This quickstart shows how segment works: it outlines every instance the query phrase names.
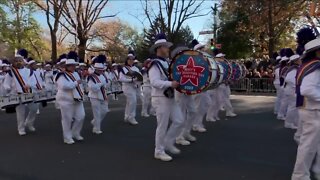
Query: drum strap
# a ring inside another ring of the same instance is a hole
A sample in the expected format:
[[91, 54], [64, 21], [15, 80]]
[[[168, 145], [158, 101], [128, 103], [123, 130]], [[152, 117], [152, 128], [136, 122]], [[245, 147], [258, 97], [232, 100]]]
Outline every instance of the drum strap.
[[[93, 78], [89, 78], [92, 79], [95, 84], [100, 83], [101, 83], [100, 78], [99, 80], [98, 74], [97, 76], [94, 72], [91, 76]], [[100, 88], [100, 90], [101, 92], [104, 100], [107, 100], [106, 91], [105, 93], [105, 89], [102, 85]], [[106, 81], [107, 81], [106, 77], [103, 75], [105, 77]]]
[[311, 73], [320, 68], [320, 60], [312, 60], [306, 63], [301, 65], [299, 68], [297, 72], [296, 79], [296, 92], [297, 96], [296, 101], [296, 106], [298, 107], [302, 107], [305, 105], [304, 100], [304, 96], [301, 95], [300, 87], [302, 83], [304, 77]]
[[167, 78], [169, 79], [169, 77], [170, 77], [168, 72], [158, 60], [154, 60], [151, 64], [150, 68], [153, 64], [156, 64], [160, 71], [162, 71]]
[[12, 68], [12, 72], [17, 80], [17, 81], [19, 84], [21, 88], [24, 93], [30, 93], [30, 92], [29, 90], [24, 88], [25, 84], [25, 83], [22, 77], [19, 72], [16, 68]]
[[38, 90], [42, 90], [42, 88], [40, 84], [36, 75], [37, 74], [34, 74], [36, 81], [36, 86]]
[[[77, 91], [80, 96], [81, 100], [83, 99], [83, 93], [79, 85], [79, 83], [76, 87], [76, 89]], [[75, 77], [72, 75], [73, 74], [69, 72], [65, 72], [66, 76], [69, 77], [74, 83], [76, 81]]]

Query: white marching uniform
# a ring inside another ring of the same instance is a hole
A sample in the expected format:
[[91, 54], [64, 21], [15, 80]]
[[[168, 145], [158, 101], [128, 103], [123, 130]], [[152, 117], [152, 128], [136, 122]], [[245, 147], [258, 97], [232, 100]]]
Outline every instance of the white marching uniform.
[[146, 117], [150, 115], [150, 114], [154, 114], [154, 109], [152, 108], [151, 101], [151, 87], [150, 80], [148, 74], [148, 72], [144, 72], [146, 73], [143, 73], [143, 77], [142, 94], [143, 92], [142, 108], [141, 115]]
[[280, 108], [281, 100], [282, 92], [280, 86], [280, 79], [279, 75], [280, 67], [278, 67], [280, 66], [276, 67], [274, 71], [275, 71], [274, 75], [275, 75], [273, 83], [275, 87], [276, 91], [276, 95], [277, 95], [274, 107], [274, 114], [278, 114], [279, 108]]
[[[281, 120], [285, 120], [286, 114], [287, 116], [288, 102], [288, 97], [289, 99], [288, 95], [285, 94], [284, 88], [284, 84], [280, 86], [280, 103], [281, 101], [279, 108], [277, 118]], [[281, 76], [284, 78], [286, 77]]]
[[93, 133], [101, 133], [101, 123], [102, 121], [105, 117], [108, 111], [108, 105], [106, 89], [108, 85], [108, 81], [106, 77], [106, 76], [94, 73], [89, 76], [88, 80], [88, 84], [89, 92], [88, 96], [90, 99], [91, 104], [93, 113], [93, 118], [92, 122], [93, 128]]
[[[201, 129], [199, 128], [204, 128], [203, 120], [205, 115], [206, 115], [207, 111], [209, 108], [211, 104], [211, 99], [210, 95], [208, 91], [207, 91], [194, 95], [194, 98], [196, 110], [195, 119], [193, 125], [194, 130]], [[211, 111], [214, 111], [212, 108]]]
[[54, 83], [54, 78], [53, 71], [51, 70], [49, 71], [45, 71], [44, 73], [45, 85], [45, 89], [48, 91], [53, 91], [57, 88], [56, 87]]
[[292, 178], [292, 180], [310, 180], [310, 169], [315, 159], [313, 170], [315, 175], [319, 177], [320, 173], [320, 150], [319, 152], [320, 143], [319, 138], [320, 140], [320, 70], [318, 69], [305, 76], [301, 83], [300, 90], [301, 95], [304, 96], [304, 106], [299, 109], [299, 113], [302, 125], [302, 130], [299, 144], [297, 153], [297, 157]]
[[135, 120], [136, 115], [137, 97], [137, 88], [136, 79], [126, 75], [129, 71], [127, 68], [130, 68], [131, 71], [134, 71], [139, 72], [139, 69], [137, 67], [133, 66], [129, 67], [123, 67], [123, 72], [120, 72], [119, 77], [119, 81], [122, 82], [122, 88], [123, 92], [126, 97], [126, 102], [125, 115], [124, 120], [134, 124], [136, 124], [136, 118]]
[[[32, 90], [37, 89], [36, 84], [34, 73], [32, 70], [26, 68], [18, 69], [13, 68], [11, 72], [6, 74], [5, 79], [3, 85], [5, 90], [11, 94], [18, 94], [31, 93], [31, 91], [27, 92], [26, 92], [20, 84], [25, 84], [25, 85], [30, 87]], [[33, 125], [36, 112], [36, 110], [33, 104], [33, 103], [29, 104], [21, 104], [17, 105], [15, 109], [16, 109], [17, 121], [18, 131], [20, 135], [24, 135], [26, 130], [26, 127], [32, 128], [31, 125]], [[17, 73], [21, 78], [20, 81], [13, 71], [16, 71]], [[28, 112], [26, 111], [29, 110]]]
[[216, 88], [214, 89], [208, 90], [207, 93], [208, 93], [207, 97], [209, 97], [209, 105], [207, 109], [206, 109], [207, 111], [206, 120], [212, 122], [219, 120], [219, 110], [221, 109], [221, 105], [219, 99], [221, 95], [220, 96], [220, 92], [218, 88]]
[[[175, 140], [181, 131], [182, 126], [183, 122], [183, 116], [180, 108], [176, 102], [174, 98], [169, 98], [164, 95], [164, 91], [168, 88], [172, 86], [172, 82], [168, 80], [168, 78], [164, 70], [160, 69], [157, 64], [153, 64], [149, 70], [149, 75], [150, 81], [152, 88], [152, 94], [151, 92], [152, 100], [152, 106], [155, 108], [157, 120], [157, 126], [155, 138], [155, 156], [165, 154], [165, 148], [171, 148], [174, 144]], [[169, 64], [167, 60], [163, 59], [156, 59], [153, 61], [158, 61], [159, 64], [160, 62], [166, 71], [169, 67]], [[168, 129], [169, 123], [169, 118], [172, 122]]]
[[175, 99], [177, 103], [181, 109], [182, 114], [184, 119], [181, 131], [179, 136], [177, 139], [179, 140], [187, 138], [187, 140], [190, 140], [186, 137], [189, 135], [193, 125], [197, 111], [194, 99], [194, 96], [181, 93], [177, 91], [175, 91]]
[[81, 135], [80, 135], [84, 120], [85, 116], [84, 106], [82, 101], [83, 97], [83, 89], [82, 85], [77, 83], [77, 80], [80, 80], [80, 75], [76, 72], [71, 73], [69, 72], [60, 72], [56, 78], [56, 82], [58, 90], [56, 97], [56, 101], [59, 105], [61, 113], [61, 117], [63, 132], [64, 141], [73, 141], [73, 137], [77, 139], [81, 139]]
[[296, 88], [296, 77], [297, 69], [295, 68], [288, 72], [285, 78], [285, 82], [284, 93], [288, 99], [288, 103], [287, 114], [285, 120], [285, 127], [288, 128], [296, 129], [298, 125], [298, 119], [299, 119], [298, 115], [298, 111], [296, 107], [296, 92], [295, 94]]
[[6, 74], [4, 71], [3, 73], [1, 69], [0, 72], [0, 96], [2, 96], [6, 95], [4, 87], [4, 84], [3, 86], [5, 78]]
[[226, 111], [226, 115], [229, 116], [233, 114], [234, 114], [232, 105], [230, 99], [231, 92], [230, 87], [229, 85], [222, 83], [224, 84], [219, 85], [218, 89], [219, 91], [219, 99], [221, 106], [220, 110], [223, 106]]

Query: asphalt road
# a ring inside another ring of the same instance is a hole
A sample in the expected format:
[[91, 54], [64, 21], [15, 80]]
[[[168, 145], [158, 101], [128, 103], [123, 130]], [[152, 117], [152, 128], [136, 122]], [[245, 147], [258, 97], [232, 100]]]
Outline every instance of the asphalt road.
[[199, 140], [190, 146], [181, 148], [182, 154], [175, 157], [173, 162], [163, 162], [153, 159], [154, 137], [156, 122], [155, 118], [140, 118], [140, 104], [137, 119], [140, 124], [134, 127], [123, 123], [124, 107], [124, 101], [122, 97], [119, 101], [112, 101], [109, 106], [111, 110], [107, 115], [102, 125], [104, 133], [98, 136], [91, 133], [91, 127], [90, 123], [92, 116], [90, 105], [86, 104], [86, 119], [83, 131], [84, 142], [71, 145], [62, 144], [62, 136], [60, 119], [60, 112], [53, 108], [52, 104], [42, 110], [36, 121], [37, 132], [23, 137], [17, 136], [15, 114], [6, 114], [0, 111], [0, 180], [107, 180], [228, 180], [289, 180], [293, 168], [297, 146], [293, 140], [293, 130], [283, 129], [283, 122], [277, 121], [272, 112], [274, 97], [252, 96], [233, 96], [233, 104], [239, 117], [226, 119], [213, 123], [206, 123], [208, 132], [203, 134], [193, 133]]

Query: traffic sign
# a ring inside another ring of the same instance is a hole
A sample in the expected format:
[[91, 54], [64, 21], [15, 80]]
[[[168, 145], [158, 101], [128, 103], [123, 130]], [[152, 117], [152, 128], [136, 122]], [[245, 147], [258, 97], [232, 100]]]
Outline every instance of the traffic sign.
[[211, 30], [209, 31], [201, 31], [200, 30], [199, 35], [209, 34], [213, 34], [215, 32]]

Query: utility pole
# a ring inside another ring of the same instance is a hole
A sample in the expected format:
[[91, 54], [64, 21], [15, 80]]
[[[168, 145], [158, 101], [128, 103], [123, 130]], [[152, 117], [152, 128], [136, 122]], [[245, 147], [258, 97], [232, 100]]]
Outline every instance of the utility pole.
[[216, 33], [217, 29], [217, 17], [218, 7], [217, 9], [218, 4], [216, 2], [214, 5], [214, 9], [212, 6], [213, 14], [213, 22], [214, 20], [213, 25], [213, 38], [215, 42], [218, 40], [216, 39], [217, 37], [217, 31]]

